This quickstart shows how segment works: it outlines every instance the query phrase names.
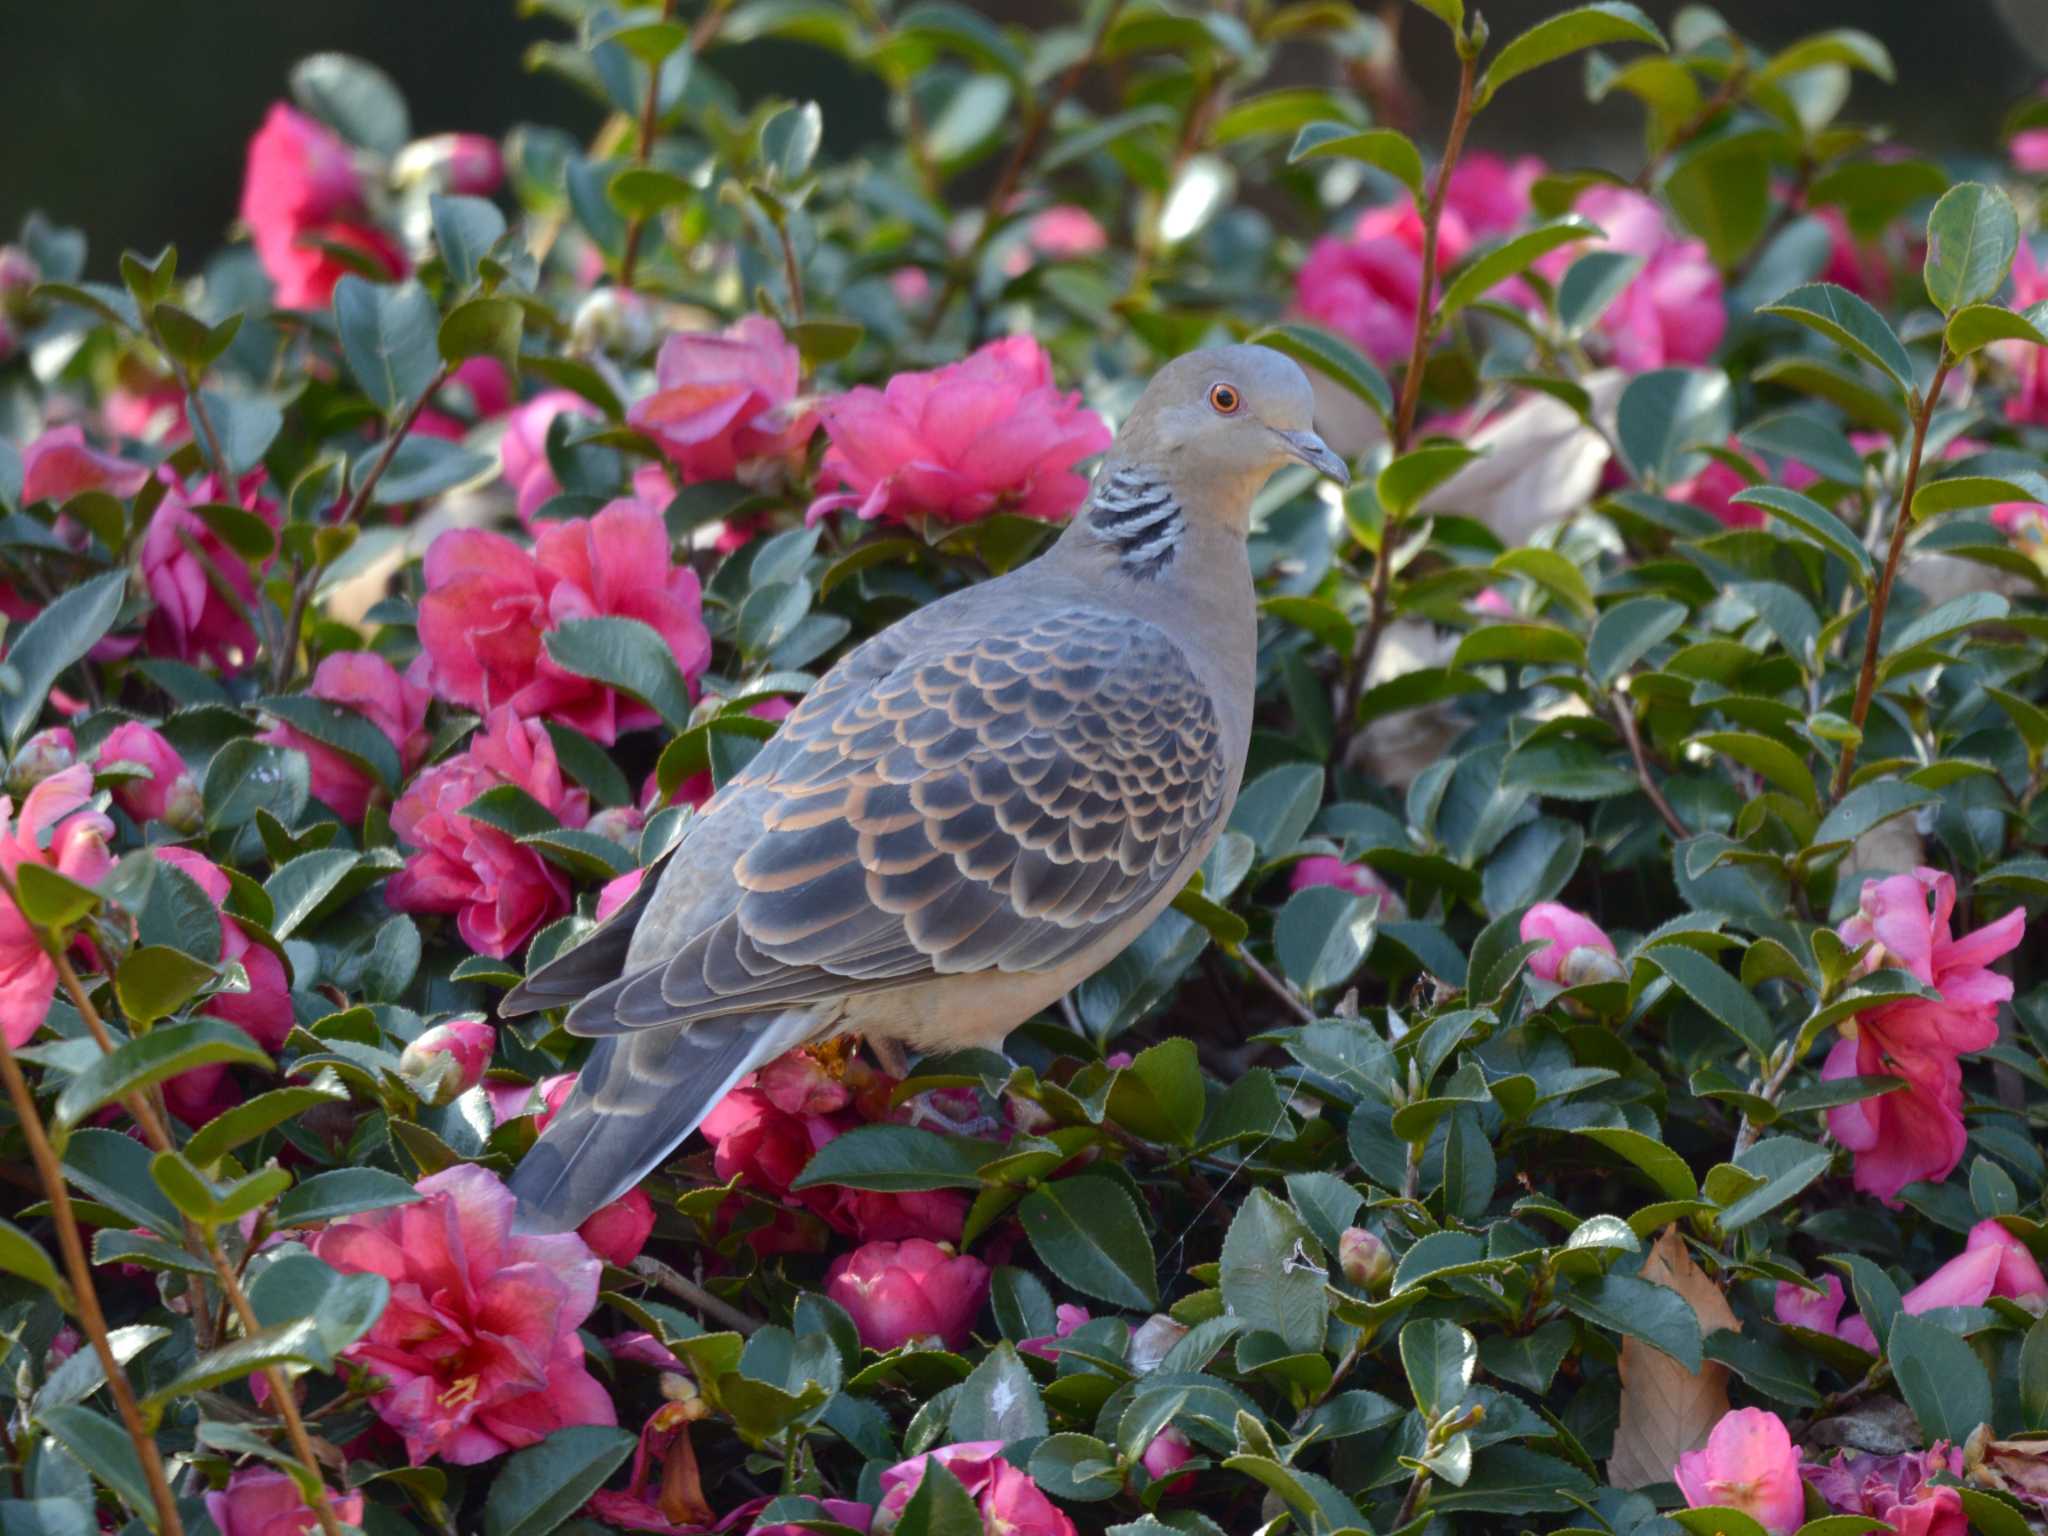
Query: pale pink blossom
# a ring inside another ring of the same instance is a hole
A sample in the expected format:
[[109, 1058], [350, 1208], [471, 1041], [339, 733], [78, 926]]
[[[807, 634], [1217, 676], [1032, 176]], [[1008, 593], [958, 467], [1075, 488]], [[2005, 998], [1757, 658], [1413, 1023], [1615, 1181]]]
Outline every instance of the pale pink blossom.
[[[1625, 252], [1645, 258], [1643, 267], [1595, 324], [1599, 348], [1623, 371], [1634, 373], [1672, 366], [1695, 365], [1709, 362], [1727, 327], [1722, 282], [1703, 241], [1674, 234], [1659, 203], [1638, 192], [1605, 184], [1590, 187], [1578, 197], [1576, 210], [1605, 231], [1597, 248]], [[1555, 282], [1586, 247], [1577, 244], [1546, 255], [1535, 264], [1538, 272]]]
[[[224, 1489], [208, 1491], [204, 1497], [207, 1515], [220, 1536], [295, 1536], [318, 1528], [318, 1518], [291, 1477], [275, 1468], [251, 1463], [236, 1470]], [[364, 1518], [364, 1497], [359, 1491], [343, 1495], [325, 1494], [329, 1510], [342, 1525], [358, 1526]]]
[[496, 1029], [481, 1018], [456, 1018], [430, 1027], [405, 1046], [400, 1058], [400, 1072], [423, 1101], [431, 1105], [446, 1105], [482, 1082], [496, 1048]]
[[1787, 1536], [1803, 1523], [1804, 1499], [1800, 1473], [1800, 1455], [1778, 1415], [1751, 1407], [1726, 1413], [1716, 1424], [1703, 1448], [1681, 1455], [1672, 1473], [1689, 1507], [1727, 1506], [1750, 1516], [1772, 1536]]
[[1552, 900], [1533, 904], [1520, 920], [1519, 932], [1523, 943], [1545, 941], [1547, 946], [1531, 955], [1527, 968], [1542, 980], [1568, 986], [1576, 983], [1568, 971], [1572, 957], [1582, 951], [1593, 951], [1613, 959], [1617, 954], [1614, 944], [1602, 928], [1585, 915]]
[[149, 481], [150, 469], [89, 446], [81, 426], [67, 425], [47, 429], [22, 450], [22, 499], [25, 504], [44, 500], [58, 505], [86, 491], [102, 491], [122, 500], [134, 496]]
[[627, 421], [652, 438], [686, 483], [738, 479], [751, 483], [790, 467], [816, 430], [817, 412], [799, 399], [803, 369], [800, 353], [772, 318], [749, 314], [721, 333], [679, 333], [664, 342], [656, 361], [657, 390], [628, 409]]
[[501, 473], [507, 485], [513, 490], [518, 521], [530, 528], [536, 511], [562, 490], [545, 452], [550, 425], [560, 416], [595, 418], [599, 414], [593, 405], [567, 389], [553, 389], [540, 394], [510, 411], [500, 443]]

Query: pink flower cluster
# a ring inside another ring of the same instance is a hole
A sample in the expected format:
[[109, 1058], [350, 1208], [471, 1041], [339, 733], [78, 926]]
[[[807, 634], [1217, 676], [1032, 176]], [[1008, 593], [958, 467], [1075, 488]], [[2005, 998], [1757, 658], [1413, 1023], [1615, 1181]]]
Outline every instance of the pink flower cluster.
[[1895, 1206], [1904, 1187], [1918, 1180], [1941, 1181], [1959, 1164], [1968, 1140], [1962, 1118], [1960, 1054], [1986, 1049], [1997, 1040], [1997, 1007], [2012, 997], [2013, 983], [1987, 967], [2019, 944], [2025, 929], [2025, 912], [2017, 908], [1968, 936], [1951, 936], [1956, 889], [1950, 875], [1923, 866], [1911, 874], [1864, 882], [1857, 914], [1837, 930], [1846, 944], [1871, 947], [1864, 964], [1905, 970], [1939, 996], [1885, 1004], [1847, 1021], [1820, 1074], [1825, 1081], [1858, 1075], [1892, 1075], [1905, 1079], [1905, 1089], [1833, 1108], [1827, 1113], [1831, 1135], [1855, 1153], [1855, 1186]]
[[[150, 652], [189, 662], [209, 662], [227, 671], [239, 670], [256, 652], [257, 637], [244, 617], [254, 600], [258, 578], [246, 560], [232, 550], [192, 509], [222, 502], [253, 513], [275, 530], [279, 521], [275, 503], [257, 494], [261, 472], [249, 476], [232, 494], [211, 474], [188, 488], [168, 467], [157, 472], [167, 489], [142, 536], [140, 564], [142, 575], [155, 604], [145, 626], [145, 642]], [[219, 589], [223, 584], [234, 594], [232, 600]]]
[[1938, 1472], [1959, 1478], [1965, 1468], [1961, 1451], [1944, 1443], [1928, 1451], [1892, 1456], [1840, 1451], [1832, 1460], [1805, 1462], [1776, 1413], [1747, 1407], [1722, 1416], [1702, 1448], [1680, 1456], [1673, 1475], [1689, 1508], [1728, 1507], [1748, 1516], [1772, 1536], [1788, 1536], [1805, 1523], [1805, 1488], [1811, 1486], [1835, 1515], [1870, 1517], [1907, 1536], [1966, 1536], [1969, 1526], [1957, 1489], [1931, 1480]]
[[[1911, 1316], [1942, 1307], [1981, 1306], [1993, 1296], [2036, 1304], [2048, 1303], [2048, 1281], [2029, 1249], [1998, 1220], [1988, 1219], [1978, 1223], [1968, 1235], [1964, 1251], [1900, 1297], [1902, 1310]], [[1780, 1323], [1834, 1335], [1872, 1354], [1880, 1353], [1880, 1343], [1869, 1324], [1858, 1314], [1842, 1315], [1847, 1299], [1839, 1277], [1827, 1274], [1820, 1295], [1792, 1283], [1780, 1283], [1775, 1294], [1774, 1312]]]
[[617, 1422], [610, 1396], [588, 1369], [577, 1330], [596, 1305], [601, 1264], [578, 1235], [528, 1235], [512, 1230], [516, 1201], [494, 1174], [472, 1165], [459, 1165], [419, 1181], [420, 1201], [340, 1220], [312, 1239], [314, 1254], [343, 1273], [379, 1273], [390, 1283], [390, 1301], [367, 1335], [347, 1351], [349, 1358], [388, 1383], [371, 1401], [379, 1416], [402, 1436], [414, 1465], [430, 1457], [468, 1465], [535, 1443], [561, 1427]]

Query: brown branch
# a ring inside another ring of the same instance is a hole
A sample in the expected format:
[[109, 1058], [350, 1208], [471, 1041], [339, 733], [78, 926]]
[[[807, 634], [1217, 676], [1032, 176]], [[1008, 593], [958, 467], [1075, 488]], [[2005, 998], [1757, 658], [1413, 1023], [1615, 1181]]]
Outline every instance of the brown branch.
[[1642, 790], [1675, 838], [1682, 842], [1693, 835], [1654, 781], [1631, 701], [1627, 696], [1619, 693], [1612, 701], [1615, 720], [1629, 751]]
[[1831, 787], [1831, 796], [1838, 798], [1846, 791], [1852, 774], [1861, 734], [1871, 705], [1881, 647], [1882, 627], [1912, 521], [1912, 503], [1917, 487], [1929, 423], [1947, 377], [1957, 361], [1945, 351], [1925, 394], [1913, 402], [1912, 441], [1885, 562], [1871, 600], [1863, 655], [1851, 715], [1857, 735], [1844, 744]]
[[657, 1259], [643, 1254], [629, 1266], [638, 1275], [743, 1335], [751, 1335], [762, 1326], [760, 1321], [734, 1307]]
[[[1454, 111], [1440, 164], [1423, 214], [1422, 277], [1417, 297], [1413, 340], [1392, 426], [1392, 452], [1396, 457], [1405, 452], [1412, 437], [1429, 347], [1436, 330], [1434, 308], [1441, 220], [1451, 178], [1473, 116], [1478, 50], [1460, 40], [1460, 81]], [[1378, 552], [1375, 560], [1367, 625], [1347, 664], [1339, 694], [1332, 773], [1344, 762], [1354, 730], [1357, 708], [1390, 617], [1391, 558], [1400, 520], [1383, 508]]]
[[1261, 964], [1248, 950], [1239, 947], [1233, 955], [1257, 980], [1271, 992], [1302, 1022], [1312, 1024], [1318, 1022], [1318, 1016], [1302, 999], [1296, 990]]
[[[659, 99], [662, 65], [650, 62], [648, 84], [639, 121], [635, 165], [643, 167], [648, 166], [659, 125]], [[648, 217], [643, 213], [636, 213], [630, 220], [625, 234], [620, 273], [620, 285], [629, 289], [633, 286], [640, 241]], [[707, 22], [714, 26], [723, 9], [722, 0], [712, 0], [698, 26], [701, 31]], [[675, 0], [662, 0], [660, 19], [665, 22], [673, 15]]]

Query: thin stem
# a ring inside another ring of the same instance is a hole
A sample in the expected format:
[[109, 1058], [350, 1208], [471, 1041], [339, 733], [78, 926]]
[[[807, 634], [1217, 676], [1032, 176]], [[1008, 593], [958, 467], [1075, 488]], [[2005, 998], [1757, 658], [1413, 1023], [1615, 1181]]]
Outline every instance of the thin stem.
[[1882, 629], [1912, 519], [1911, 505], [1916, 491], [1930, 419], [1955, 360], [1945, 350], [1926, 393], [1914, 403], [1911, 446], [1884, 566], [1871, 600], [1863, 655], [1850, 720], [1858, 734], [1845, 742], [1831, 786], [1831, 794], [1838, 799], [1845, 791], [1852, 776], [1860, 735], [1870, 711], [1881, 647]]
[[635, 1273], [743, 1335], [751, 1335], [762, 1326], [760, 1321], [737, 1309], [657, 1259], [643, 1254], [630, 1265]]
[[105, 1316], [99, 1303], [84, 1245], [58, 1160], [48, 1140], [32, 1094], [11, 1049], [0, 1036], [0, 1070], [51, 1209], [76, 1314], [92, 1344], [147, 1483], [155, 1511], [155, 1529], [164, 1536], [183, 1536], [183, 1527], [158, 1449], [144, 1422], [130, 1382], [112, 1350]]
[[[635, 164], [642, 167], [648, 165], [659, 125], [659, 100], [662, 65], [648, 64], [649, 78], [639, 122]], [[644, 212], [632, 216], [625, 233], [620, 273], [620, 285], [629, 289], [633, 286], [640, 242], [646, 220]], [[723, 8], [719, 0], [712, 0], [699, 26], [716, 18]], [[662, 0], [661, 20], [666, 22], [673, 14], [675, 0]]]
[[1632, 185], [1638, 190], [1649, 190], [1661, 170], [1679, 150], [1685, 147], [1738, 99], [1749, 80], [1747, 66], [1739, 59], [1717, 88], [1691, 117], [1676, 130], [1662, 148], [1648, 160]]
[[1425, 1470], [1418, 1469], [1414, 1474], [1394, 1519], [1392, 1529], [1398, 1531], [1414, 1519], [1432, 1481], [1431, 1475]]
[[[1782, 1047], [1783, 1055], [1771, 1072], [1767, 1080], [1755, 1086], [1755, 1091], [1770, 1104], [1776, 1104], [1798, 1060], [1797, 1053], [1789, 1045]], [[1746, 1112], [1741, 1120], [1734, 1143], [1732, 1156], [1738, 1157], [1755, 1143], [1760, 1133], [1760, 1129]]]
[[181, 363], [166, 350], [164, 355], [170, 362], [174, 378], [187, 398], [219, 480], [224, 494], [232, 494], [230, 466], [222, 450], [220, 440], [204, 402], [197, 382]]
[[788, 289], [791, 319], [800, 324], [804, 319], [804, 295], [800, 265], [787, 217], [776, 217], [775, 224], [783, 262], [786, 285]]
[[1044, 98], [1033, 105], [1024, 128], [985, 200], [982, 218], [970, 249], [950, 267], [946, 280], [924, 321], [923, 336], [932, 337], [988, 242], [1023, 175], [1040, 151], [1046, 134], [1055, 117], [1095, 61], [1114, 22], [1123, 8], [1124, 0], [1112, 0], [1105, 8], [1086, 52], [1064, 71]]
[[1675, 838], [1685, 842], [1692, 834], [1654, 781], [1631, 701], [1626, 695], [1617, 692], [1612, 701], [1614, 718], [1627, 746], [1643, 792]]
[[[1451, 177], [1461, 153], [1473, 113], [1478, 50], [1461, 42], [1460, 84], [1444, 151], [1423, 212], [1422, 278], [1417, 297], [1413, 339], [1392, 428], [1392, 452], [1396, 457], [1406, 451], [1413, 434], [1429, 347], [1435, 332], [1434, 305], [1441, 222]], [[1332, 756], [1332, 773], [1346, 758], [1359, 703], [1389, 620], [1392, 557], [1400, 520], [1389, 511], [1383, 511], [1378, 553], [1375, 559], [1367, 625], [1345, 669], [1336, 720], [1337, 740]]]
[[1248, 951], [1240, 947], [1233, 956], [1264, 986], [1271, 992], [1299, 1019], [1310, 1024], [1318, 1022], [1318, 1016], [1301, 998], [1294, 988], [1271, 972]]
[[267, 645], [271, 637], [270, 628], [258, 611], [236, 588], [224, 569], [189, 531], [181, 528], [177, 532], [177, 539], [186, 552], [199, 564], [209, 584], [220, 598], [244, 623], [254, 643]]

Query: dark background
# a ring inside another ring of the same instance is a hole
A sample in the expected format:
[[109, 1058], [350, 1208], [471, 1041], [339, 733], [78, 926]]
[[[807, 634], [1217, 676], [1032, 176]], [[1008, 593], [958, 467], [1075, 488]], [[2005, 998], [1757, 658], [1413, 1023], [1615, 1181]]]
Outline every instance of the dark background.
[[[119, 250], [176, 241], [193, 261], [224, 239], [235, 213], [244, 145], [299, 56], [329, 48], [358, 54], [387, 69], [408, 96], [416, 133], [461, 129], [500, 133], [520, 121], [554, 122], [586, 135], [600, 121], [597, 106], [553, 74], [528, 72], [522, 58], [531, 42], [563, 35], [559, 22], [516, 14], [512, 0], [328, 0], [295, 6], [256, 0], [147, 5], [131, 0], [16, 1], [0, 26], [0, 235], [8, 239], [31, 207], [88, 232], [94, 274], [107, 275]], [[2048, 0], [1724, 0], [1719, 9], [1748, 37], [1766, 47], [1827, 26], [1857, 25], [1881, 37], [1901, 68], [1898, 86], [1858, 78], [1851, 116], [1894, 123], [1900, 137], [1932, 153], [1994, 153], [2001, 116], [2048, 72]], [[1559, 163], [1600, 162], [1630, 169], [1639, 157], [1636, 108], [1623, 99], [1589, 108], [1570, 62], [1510, 88], [1480, 121], [1475, 140], [1499, 151], [1534, 150]], [[719, 69], [745, 93], [817, 96], [837, 143], [848, 146], [884, 132], [882, 93], [873, 80], [810, 48], [769, 42], [719, 52]], [[1435, 21], [1413, 9], [1404, 21], [1427, 141], [1442, 133], [1440, 105], [1454, 76]], [[1483, 6], [1498, 40], [1563, 7], [1564, 0], [1496, 0]], [[1008, 18], [1071, 13], [1059, 0], [987, 0], [982, 8]], [[1643, 0], [1646, 11], [1667, 23], [1678, 0]]]

